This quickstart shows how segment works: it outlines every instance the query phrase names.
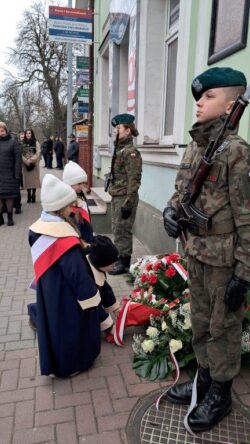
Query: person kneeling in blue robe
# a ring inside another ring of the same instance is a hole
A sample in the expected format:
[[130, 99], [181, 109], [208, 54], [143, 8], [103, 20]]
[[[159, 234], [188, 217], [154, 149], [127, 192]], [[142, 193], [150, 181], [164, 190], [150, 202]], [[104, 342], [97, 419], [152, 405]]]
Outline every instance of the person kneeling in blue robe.
[[79, 232], [68, 218], [70, 211], [70, 206], [76, 199], [76, 193], [69, 185], [65, 184], [56, 177], [50, 174], [46, 174], [42, 182], [41, 199], [43, 210], [40, 218], [30, 227], [29, 240], [35, 272], [37, 300], [37, 328], [41, 375], [54, 375], [60, 377], [67, 377], [79, 372], [89, 369], [100, 352], [100, 314], [99, 309], [101, 300], [98, 289], [91, 275], [89, 264], [84, 254], [83, 245]]

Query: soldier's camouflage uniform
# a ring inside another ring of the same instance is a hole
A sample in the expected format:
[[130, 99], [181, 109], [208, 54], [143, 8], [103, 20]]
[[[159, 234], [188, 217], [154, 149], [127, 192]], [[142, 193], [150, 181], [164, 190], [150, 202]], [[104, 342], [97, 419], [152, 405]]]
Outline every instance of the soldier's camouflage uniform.
[[[109, 192], [112, 197], [111, 205], [112, 217], [112, 231], [114, 235], [114, 242], [121, 256], [131, 256], [132, 252], [132, 229], [135, 219], [139, 199], [138, 196], [138, 191], [141, 181], [142, 161], [140, 153], [133, 145], [133, 140], [132, 136], [124, 140], [118, 141], [116, 148], [116, 155], [113, 167], [113, 179], [109, 187]], [[132, 209], [131, 216], [125, 220], [121, 218], [121, 207]]]
[[[224, 303], [224, 297], [227, 284], [233, 272], [240, 278], [250, 282], [250, 146], [234, 132], [227, 130], [224, 141], [221, 145], [219, 152], [206, 180], [203, 185], [201, 193], [194, 205], [207, 215], [212, 216], [212, 227], [207, 233], [200, 229], [197, 234], [191, 226], [190, 230], [195, 234], [187, 233], [187, 239], [186, 252], [188, 256], [188, 263], [189, 281], [191, 293], [191, 310], [193, 337], [193, 345], [198, 363], [205, 368], [209, 367], [212, 379], [221, 382], [230, 380], [240, 371], [240, 359], [242, 324], [244, 305], [236, 312], [229, 313]], [[210, 137], [215, 139], [223, 123], [221, 118], [205, 124], [195, 124], [190, 132], [193, 140], [186, 149], [176, 180], [176, 191], [168, 205], [180, 210], [180, 202], [189, 184], [199, 162], [208, 144]]]

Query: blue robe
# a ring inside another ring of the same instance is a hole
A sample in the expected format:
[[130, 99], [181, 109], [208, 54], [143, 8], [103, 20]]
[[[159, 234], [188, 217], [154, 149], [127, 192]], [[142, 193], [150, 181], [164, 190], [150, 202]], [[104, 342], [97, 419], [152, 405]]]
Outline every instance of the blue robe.
[[[82, 251], [80, 246], [74, 246], [60, 257], [58, 261], [47, 270], [37, 282], [37, 327], [41, 374], [45, 375], [54, 374], [60, 377], [66, 377], [76, 372], [88, 370], [100, 352], [100, 343], [99, 306], [94, 306], [83, 309], [78, 301], [87, 301], [97, 294], [97, 288], [89, 272], [89, 266]], [[29, 241], [31, 246], [40, 235], [30, 231]]]

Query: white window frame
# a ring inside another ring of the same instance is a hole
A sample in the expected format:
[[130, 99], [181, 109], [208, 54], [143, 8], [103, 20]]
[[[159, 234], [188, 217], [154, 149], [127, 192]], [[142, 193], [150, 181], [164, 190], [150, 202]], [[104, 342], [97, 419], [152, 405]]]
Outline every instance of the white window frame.
[[180, 20], [181, 0], [179, 2], [179, 16], [178, 20], [172, 27], [167, 29], [168, 25], [170, 10], [170, 0], [167, 0], [166, 6], [165, 23], [164, 27], [165, 31], [164, 44], [165, 48], [164, 49], [164, 56], [165, 60], [164, 65], [163, 79], [164, 79], [163, 89], [162, 104], [161, 109], [163, 110], [162, 114], [161, 131], [161, 144], [172, 145], [174, 142], [174, 129], [175, 125], [176, 103], [176, 93], [175, 96], [174, 118], [173, 127], [173, 135], [165, 135], [165, 118], [166, 102], [167, 80], [167, 72], [168, 50], [169, 44], [170, 44], [177, 39], [177, 44], [178, 46], [177, 53], [176, 74], [177, 72], [178, 61], [179, 45], [179, 36]]

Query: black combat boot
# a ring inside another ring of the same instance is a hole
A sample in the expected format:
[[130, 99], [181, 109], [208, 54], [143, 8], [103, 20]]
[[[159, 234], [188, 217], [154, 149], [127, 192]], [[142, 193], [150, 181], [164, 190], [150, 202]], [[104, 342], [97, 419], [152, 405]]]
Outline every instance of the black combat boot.
[[31, 189], [27, 189], [27, 203], [31, 203]]
[[129, 271], [131, 256], [125, 255], [124, 255], [119, 256], [119, 259], [114, 266], [113, 270], [108, 273], [111, 275], [118, 275], [126, 273]]
[[4, 214], [0, 213], [0, 226], [4, 224], [4, 220], [3, 215]]
[[210, 387], [204, 398], [191, 413], [188, 419], [189, 425], [193, 432], [201, 432], [209, 430], [212, 428], [231, 412], [232, 407], [231, 390], [232, 380], [225, 382], [218, 382], [212, 380]]
[[31, 199], [31, 203], [35, 203], [36, 201], [36, 189], [32, 189]]
[[13, 211], [11, 212], [7, 212], [7, 216], [8, 220], [7, 224], [8, 226], [12, 226], [14, 225], [13, 216]]
[[[166, 394], [167, 399], [173, 403], [187, 405], [189, 405], [191, 401], [193, 384], [193, 380], [184, 383], [178, 384], [174, 387], [170, 388]], [[198, 368], [197, 389], [197, 403], [201, 402], [209, 388], [212, 381], [209, 371], [209, 368], [204, 368], [200, 367]]]

